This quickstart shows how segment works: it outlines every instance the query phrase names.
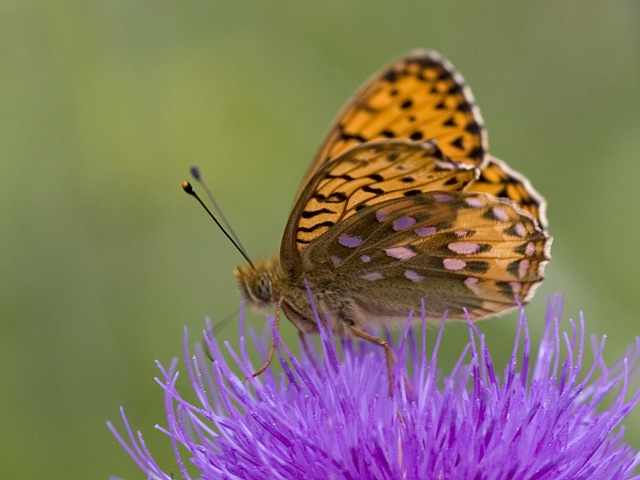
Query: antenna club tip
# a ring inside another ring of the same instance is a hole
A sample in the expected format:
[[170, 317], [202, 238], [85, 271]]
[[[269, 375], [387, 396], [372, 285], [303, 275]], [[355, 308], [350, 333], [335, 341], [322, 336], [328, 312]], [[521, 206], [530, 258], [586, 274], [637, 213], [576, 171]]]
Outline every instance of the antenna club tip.
[[202, 180], [201, 179], [200, 169], [195, 165], [194, 165], [190, 167], [190, 172], [194, 179], [195, 179], [198, 181]]
[[181, 185], [183, 190], [188, 194], [193, 195], [194, 193], [193, 187], [191, 185], [188, 181], [183, 181]]

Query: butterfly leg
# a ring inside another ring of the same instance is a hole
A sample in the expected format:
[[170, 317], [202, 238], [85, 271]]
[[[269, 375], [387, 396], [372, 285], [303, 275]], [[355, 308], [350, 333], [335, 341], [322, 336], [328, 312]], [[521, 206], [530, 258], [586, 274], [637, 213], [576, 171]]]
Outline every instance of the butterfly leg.
[[[255, 378], [264, 372], [269, 367], [272, 362], [275, 353], [276, 347], [276, 338], [274, 334], [272, 337], [272, 343], [268, 353], [267, 358], [264, 364], [256, 371], [251, 376]], [[283, 298], [282, 300], [282, 296], [278, 301], [274, 318], [274, 327], [277, 333], [279, 327], [279, 320]]]
[[377, 344], [384, 348], [385, 352], [386, 362], [389, 384], [389, 395], [393, 398], [393, 385], [392, 364], [396, 362], [395, 357], [387, 342], [380, 338], [374, 336], [352, 325], [349, 327], [353, 335], [363, 339]]

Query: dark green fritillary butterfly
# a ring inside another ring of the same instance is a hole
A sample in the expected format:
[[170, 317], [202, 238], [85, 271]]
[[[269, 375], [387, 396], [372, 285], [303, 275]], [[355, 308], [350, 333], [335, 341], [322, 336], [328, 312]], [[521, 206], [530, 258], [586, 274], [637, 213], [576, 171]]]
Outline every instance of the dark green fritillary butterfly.
[[484, 124], [469, 88], [450, 63], [434, 52], [416, 52], [392, 64], [365, 84], [339, 115], [312, 163], [299, 190], [284, 233], [279, 256], [267, 261], [235, 269], [242, 296], [250, 305], [261, 308], [277, 305], [303, 334], [318, 331], [306, 287], [306, 279], [320, 313], [327, 314], [334, 331], [340, 335], [355, 335], [387, 345], [361, 329], [407, 317], [411, 311], [420, 312], [423, 304], [428, 318], [464, 318], [467, 314], [472, 320], [505, 313], [530, 300], [543, 278], [544, 265], [550, 260], [551, 237], [547, 233], [544, 201], [526, 179], [489, 154]]

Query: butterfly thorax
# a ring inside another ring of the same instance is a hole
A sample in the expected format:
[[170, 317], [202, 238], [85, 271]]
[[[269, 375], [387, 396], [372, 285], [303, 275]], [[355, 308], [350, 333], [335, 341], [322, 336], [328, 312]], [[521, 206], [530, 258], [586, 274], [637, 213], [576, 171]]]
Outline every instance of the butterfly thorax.
[[[303, 333], [317, 333], [317, 321], [304, 277], [288, 274], [283, 270], [279, 257], [275, 256], [268, 260], [255, 262], [253, 266], [248, 264], [236, 268], [234, 274], [237, 280], [240, 294], [244, 302], [252, 308], [262, 312], [272, 310], [278, 302], [281, 302], [282, 311], [291, 322]], [[325, 278], [319, 275], [309, 287], [313, 292], [313, 296], [316, 303], [316, 311], [329, 313], [331, 327], [336, 334], [341, 336], [348, 335], [348, 326], [356, 323], [346, 311], [351, 311], [349, 297], [346, 292], [337, 285], [333, 277]]]

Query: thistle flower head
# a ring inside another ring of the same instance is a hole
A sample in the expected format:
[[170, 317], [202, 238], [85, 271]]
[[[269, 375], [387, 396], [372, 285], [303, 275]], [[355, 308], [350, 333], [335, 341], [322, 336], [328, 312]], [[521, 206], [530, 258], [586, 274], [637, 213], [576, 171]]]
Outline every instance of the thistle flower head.
[[[452, 371], [442, 377], [435, 364], [443, 327], [437, 333], [432, 354], [427, 357], [424, 322], [420, 338], [408, 326], [393, 349], [396, 353], [394, 396], [389, 397], [383, 349], [373, 344], [344, 340], [340, 357], [332, 333], [320, 325], [321, 351], [295, 357], [277, 337], [282, 373], [269, 369], [259, 378], [244, 380], [256, 368], [250, 364], [242, 335], [239, 354], [227, 345], [224, 355], [218, 342], [205, 333], [206, 344], [213, 357], [213, 363], [199, 349], [193, 356], [185, 336], [185, 358], [188, 376], [198, 401], [188, 403], [176, 388], [176, 362], [161, 370], [160, 384], [164, 390], [167, 415], [166, 427], [158, 427], [172, 441], [181, 476], [188, 479], [194, 470], [201, 479], [417, 479], [446, 478], [607, 479], [634, 478], [640, 455], [624, 443], [622, 422], [639, 400], [640, 392], [628, 392], [638, 366], [639, 340], [614, 366], [606, 366], [602, 356], [604, 340], [592, 337], [593, 363], [584, 366], [585, 342], [584, 321], [570, 322], [569, 332], [559, 333], [560, 296], [548, 302], [544, 333], [536, 355], [532, 355], [526, 319], [521, 308], [518, 333], [510, 359], [502, 374], [495, 369], [483, 335], [469, 322], [469, 342]], [[110, 423], [112, 431], [149, 480], [173, 478], [156, 464], [140, 433], [134, 433], [122, 412], [126, 435], [122, 437]], [[254, 335], [254, 342], [264, 355], [268, 346]], [[562, 343], [568, 353], [561, 353]]]

